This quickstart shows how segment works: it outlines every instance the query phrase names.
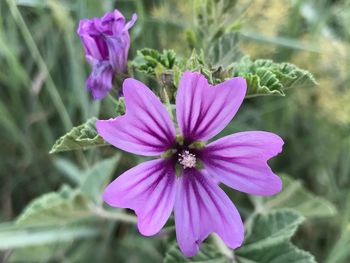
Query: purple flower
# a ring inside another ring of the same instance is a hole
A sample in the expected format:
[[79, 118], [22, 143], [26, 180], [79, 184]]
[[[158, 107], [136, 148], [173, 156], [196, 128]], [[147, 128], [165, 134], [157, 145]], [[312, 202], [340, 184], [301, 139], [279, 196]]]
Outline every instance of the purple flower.
[[101, 18], [84, 19], [80, 21], [77, 32], [80, 37], [83, 44], [87, 60], [92, 66], [92, 72], [87, 81], [87, 89], [91, 91], [94, 99], [100, 99], [106, 96], [112, 88], [114, 74], [123, 73], [127, 71], [127, 58], [130, 45], [130, 37], [128, 31], [134, 24], [137, 18], [136, 14], [133, 15], [131, 21], [125, 24], [125, 18], [117, 9], [112, 12], [107, 13]]
[[107, 142], [125, 151], [146, 156], [161, 156], [161, 158], [145, 162], [127, 171], [112, 182], [104, 191], [103, 198], [110, 206], [133, 209], [137, 214], [139, 231], [144, 235], [149, 236], [158, 233], [174, 210], [177, 240], [184, 255], [193, 256], [198, 252], [200, 244], [213, 232], [217, 233], [230, 248], [235, 249], [242, 244], [244, 236], [244, 227], [238, 211], [216, 182], [221, 182], [237, 190], [255, 195], [273, 195], [280, 191], [282, 186], [280, 178], [274, 174], [268, 165], [267, 160], [281, 152], [283, 141], [279, 136], [268, 132], [258, 131], [241, 132], [224, 137], [203, 147], [197, 147], [203, 142], [218, 134], [232, 119], [241, 105], [246, 93], [246, 82], [242, 77], [233, 78], [215, 86], [209, 85], [203, 74], [186, 72], [182, 75], [176, 99], [176, 115], [181, 137], [176, 137], [176, 129], [166, 109], [158, 98], [142, 83], [134, 79], [126, 79], [123, 85], [126, 107], [126, 114], [114, 119], [97, 121], [96, 126], [99, 133]]

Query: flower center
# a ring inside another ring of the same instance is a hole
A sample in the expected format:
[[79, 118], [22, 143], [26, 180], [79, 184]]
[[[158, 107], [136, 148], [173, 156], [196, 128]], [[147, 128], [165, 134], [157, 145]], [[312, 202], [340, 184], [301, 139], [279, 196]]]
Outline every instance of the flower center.
[[183, 151], [183, 152], [178, 154], [178, 159], [179, 163], [183, 166], [184, 169], [188, 168], [192, 168], [196, 166], [196, 156], [188, 151], [188, 150]]

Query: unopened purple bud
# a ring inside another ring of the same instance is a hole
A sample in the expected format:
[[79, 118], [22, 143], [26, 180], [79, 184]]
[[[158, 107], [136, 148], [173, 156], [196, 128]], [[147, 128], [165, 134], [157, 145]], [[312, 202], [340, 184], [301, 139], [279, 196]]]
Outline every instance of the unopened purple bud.
[[101, 18], [84, 19], [80, 21], [77, 32], [83, 44], [87, 60], [92, 67], [93, 67], [92, 72], [87, 81], [87, 89], [92, 92], [94, 99], [101, 99], [107, 95], [112, 88], [113, 79], [114, 75], [127, 72], [127, 58], [130, 45], [130, 38], [128, 30], [133, 26], [137, 18], [136, 14], [133, 15], [131, 20], [127, 23], [125, 23], [125, 18], [117, 9], [112, 12], [108, 12]]

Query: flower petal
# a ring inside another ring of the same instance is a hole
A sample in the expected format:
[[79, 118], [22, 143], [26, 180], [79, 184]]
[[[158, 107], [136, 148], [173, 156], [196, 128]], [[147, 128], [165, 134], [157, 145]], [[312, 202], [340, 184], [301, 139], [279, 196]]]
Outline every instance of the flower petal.
[[185, 138], [190, 142], [198, 140], [208, 140], [220, 132], [229, 123], [236, 113], [242, 102], [246, 93], [246, 81], [240, 77], [233, 78], [215, 86], [209, 85], [205, 77], [199, 73], [187, 71], [182, 75], [176, 99], [176, 106], [177, 120], [181, 131]]
[[128, 32], [126, 32], [121, 35], [117, 36], [106, 36], [106, 41], [108, 49], [109, 57], [109, 61], [115, 73], [122, 73], [127, 71], [127, 58], [130, 45], [130, 40]]
[[92, 73], [90, 75], [87, 80], [86, 87], [87, 85], [87, 90], [91, 92], [95, 100], [101, 99], [105, 97], [112, 88], [113, 75], [113, 71], [111, 66], [107, 63], [103, 61], [99, 62], [97, 62], [91, 57], [87, 59], [91, 61], [94, 60]]
[[[109, 30], [111, 30], [109, 29], [117, 24], [123, 25], [125, 22], [125, 18], [121, 12], [119, 10], [115, 9], [114, 11], [108, 12], [100, 19], [101, 23], [101, 26], [103, 26]], [[119, 29], [118, 31], [120, 31]]]
[[213, 176], [223, 183], [237, 190], [255, 195], [273, 195], [280, 191], [282, 187], [282, 183], [279, 177], [273, 173], [267, 162], [268, 160], [282, 151], [283, 141], [279, 136], [272, 133], [260, 131], [251, 131], [249, 132], [242, 132], [224, 137], [210, 144], [201, 152], [200, 157], [204, 163], [205, 169]]
[[83, 44], [84, 49], [87, 56], [91, 56], [96, 59], [102, 61], [106, 59], [107, 59], [108, 55], [107, 50], [107, 45], [97, 37], [88, 35], [89, 34], [84, 34], [86, 35], [80, 35], [81, 40]]
[[135, 23], [138, 17], [137, 14], [134, 13], [132, 16], [131, 20], [125, 24], [125, 25], [122, 31], [124, 32], [129, 30]]
[[148, 236], [158, 233], [165, 224], [169, 217], [173, 209], [174, 205], [176, 191], [175, 182], [175, 170], [170, 160], [159, 159], [145, 162], [127, 171], [121, 175], [105, 188], [103, 198], [105, 202], [114, 207], [129, 208], [134, 210], [138, 217], [138, 228], [141, 234]]
[[133, 153], [148, 156], [154, 156], [159, 155], [172, 146], [175, 140], [175, 128], [165, 107], [155, 95], [142, 83], [134, 79], [129, 78], [124, 81], [123, 86], [123, 93], [125, 97], [126, 110], [126, 114], [110, 120], [97, 120], [96, 125], [99, 134], [109, 143], [120, 149]]
[[174, 212], [175, 216], [176, 236], [181, 250], [185, 256], [193, 256], [198, 252], [200, 245], [207, 237], [211, 232], [216, 232], [230, 248], [234, 249], [238, 247], [242, 244], [244, 236], [244, 229], [242, 221], [237, 210], [231, 201], [224, 192], [213, 180], [205, 170], [199, 171], [195, 169], [185, 169], [182, 176], [177, 179], [177, 189]]
[[137, 15], [133, 13], [132, 19], [125, 25], [123, 21], [123, 29], [118, 28], [114, 28], [115, 33], [111, 36], [106, 36], [106, 42], [108, 47], [109, 57], [109, 61], [113, 68], [116, 73], [127, 72], [127, 59], [130, 46], [130, 38], [128, 30], [133, 26], [137, 19]]

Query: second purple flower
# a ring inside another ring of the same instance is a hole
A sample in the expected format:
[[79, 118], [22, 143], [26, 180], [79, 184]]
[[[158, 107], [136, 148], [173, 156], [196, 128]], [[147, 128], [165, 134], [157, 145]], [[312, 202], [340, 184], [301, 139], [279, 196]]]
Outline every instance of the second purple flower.
[[94, 99], [101, 99], [106, 96], [113, 86], [113, 76], [120, 73], [125, 73], [127, 70], [127, 58], [130, 45], [130, 38], [128, 30], [133, 26], [137, 18], [136, 14], [133, 15], [131, 20], [127, 24], [125, 18], [117, 9], [112, 12], [107, 13], [101, 18], [84, 19], [80, 21], [77, 32], [80, 37], [83, 44], [87, 61], [92, 65], [92, 72], [87, 81], [87, 88], [92, 94]]

